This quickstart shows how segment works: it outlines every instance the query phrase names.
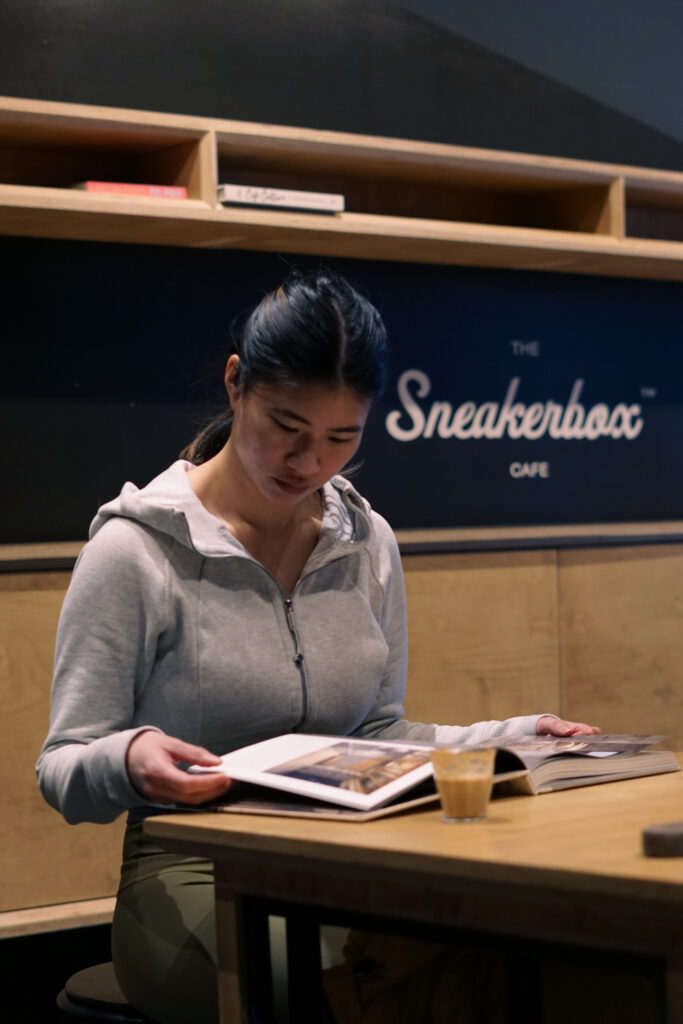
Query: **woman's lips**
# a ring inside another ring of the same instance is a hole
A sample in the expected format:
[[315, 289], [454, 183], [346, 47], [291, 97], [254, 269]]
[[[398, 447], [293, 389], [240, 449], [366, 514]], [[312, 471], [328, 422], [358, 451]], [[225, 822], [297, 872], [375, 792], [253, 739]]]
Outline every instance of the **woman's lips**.
[[289, 493], [298, 494], [303, 494], [310, 488], [310, 482], [305, 479], [279, 478], [274, 478], [277, 485], [282, 489]]

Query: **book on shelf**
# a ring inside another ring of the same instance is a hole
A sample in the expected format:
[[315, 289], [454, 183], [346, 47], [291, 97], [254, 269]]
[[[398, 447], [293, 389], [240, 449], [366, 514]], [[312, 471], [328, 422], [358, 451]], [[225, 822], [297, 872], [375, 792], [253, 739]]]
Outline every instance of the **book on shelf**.
[[[342, 819], [364, 821], [438, 801], [431, 764], [432, 745], [399, 741], [381, 741], [317, 735], [288, 734], [254, 744], [224, 755], [219, 768], [191, 767], [191, 771], [221, 771], [236, 782], [215, 807], [216, 811]], [[629, 735], [600, 735], [564, 738], [512, 736], [472, 745], [496, 747], [494, 792], [504, 796], [511, 793], [532, 794], [679, 770], [678, 762], [672, 752], [647, 749], [665, 738], [661, 736]]]
[[332, 214], [345, 211], [345, 196], [340, 194], [312, 191], [306, 191], [263, 186], [232, 184], [219, 184], [217, 191], [218, 202], [224, 205], [253, 206], [326, 213]]
[[144, 184], [121, 182], [112, 182], [89, 180], [74, 185], [76, 189], [82, 190], [93, 193], [103, 193], [130, 196], [131, 195], [168, 199], [187, 199], [187, 190], [185, 186], [173, 185]]

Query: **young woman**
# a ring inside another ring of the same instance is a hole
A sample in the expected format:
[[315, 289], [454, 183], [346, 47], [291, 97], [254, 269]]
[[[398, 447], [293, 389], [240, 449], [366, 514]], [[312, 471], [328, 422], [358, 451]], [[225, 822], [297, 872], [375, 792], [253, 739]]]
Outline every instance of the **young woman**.
[[290, 731], [432, 741], [473, 741], [512, 732], [568, 734], [595, 730], [546, 715], [480, 723], [466, 728], [410, 723], [403, 719], [407, 648], [404, 590], [398, 549], [389, 526], [339, 473], [358, 449], [371, 403], [385, 382], [386, 330], [375, 308], [344, 280], [324, 270], [309, 277], [294, 275], [259, 303], [236, 335], [224, 375], [229, 404], [171, 467], [140, 491], [128, 482], [117, 499], [99, 509], [66, 596], [58, 632], [50, 730], [37, 766], [42, 793], [70, 821], [106, 822], [129, 812], [113, 937], [113, 955], [121, 986], [137, 1008], [165, 1024], [214, 1021], [216, 1014], [212, 869], [210, 863], [164, 852], [143, 836], [142, 820], [162, 804], [198, 804], [219, 797], [231, 783], [219, 774], [187, 774], [181, 764], [215, 765], [221, 753]]

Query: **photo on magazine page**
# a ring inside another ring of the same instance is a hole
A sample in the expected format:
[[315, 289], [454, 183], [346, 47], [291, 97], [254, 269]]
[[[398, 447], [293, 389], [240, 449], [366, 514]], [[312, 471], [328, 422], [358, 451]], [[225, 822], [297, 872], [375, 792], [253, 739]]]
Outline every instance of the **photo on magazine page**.
[[408, 750], [404, 747], [375, 747], [366, 744], [361, 747], [351, 741], [341, 741], [324, 748], [313, 751], [268, 769], [268, 773], [309, 781], [359, 793], [368, 794], [407, 774], [430, 760], [430, 751], [421, 749]]

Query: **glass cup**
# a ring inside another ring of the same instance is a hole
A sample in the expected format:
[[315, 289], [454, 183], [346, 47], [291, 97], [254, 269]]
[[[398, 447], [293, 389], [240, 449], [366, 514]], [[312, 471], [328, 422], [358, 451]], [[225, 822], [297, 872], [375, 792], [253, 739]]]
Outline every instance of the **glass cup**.
[[485, 817], [492, 787], [495, 748], [470, 749], [454, 747], [435, 748], [431, 754], [434, 771], [434, 775], [443, 810], [445, 822], [468, 822], [480, 820]]

